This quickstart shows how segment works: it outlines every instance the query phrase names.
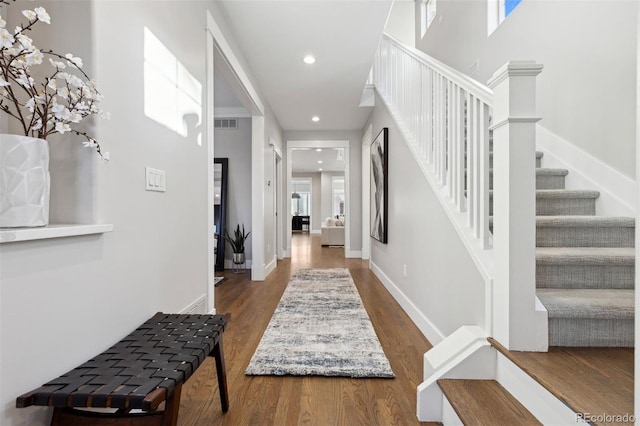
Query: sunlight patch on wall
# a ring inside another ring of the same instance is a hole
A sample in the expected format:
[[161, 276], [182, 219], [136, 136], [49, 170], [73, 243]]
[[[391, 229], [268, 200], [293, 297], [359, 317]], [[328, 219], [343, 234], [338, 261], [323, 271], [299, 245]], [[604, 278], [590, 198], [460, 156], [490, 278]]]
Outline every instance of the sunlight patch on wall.
[[184, 137], [193, 136], [197, 131], [197, 141], [200, 146], [202, 133], [200, 129], [202, 118], [202, 85], [184, 66], [173, 54], [149, 29], [144, 27], [144, 111], [146, 116]]

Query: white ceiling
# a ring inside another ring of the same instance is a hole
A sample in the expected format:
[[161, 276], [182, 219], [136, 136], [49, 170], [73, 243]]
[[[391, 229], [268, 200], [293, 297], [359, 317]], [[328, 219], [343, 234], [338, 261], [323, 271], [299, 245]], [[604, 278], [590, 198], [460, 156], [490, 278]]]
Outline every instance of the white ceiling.
[[[222, 0], [220, 4], [238, 43], [241, 48], [266, 102], [271, 106], [283, 130], [349, 130], [362, 129], [371, 109], [358, 106], [380, 37], [392, 4], [392, 0], [282, 0], [278, 1]], [[313, 54], [318, 61], [312, 65], [303, 64], [302, 58], [308, 54]], [[310, 121], [315, 114], [321, 118], [319, 122]]]
[[[293, 149], [291, 158], [292, 162], [292, 173], [299, 173], [320, 172], [319, 167], [324, 172], [329, 172], [344, 171], [345, 167], [343, 148], [324, 148], [319, 152], [314, 148], [302, 148], [298, 149]], [[318, 161], [322, 161], [321, 165]]]

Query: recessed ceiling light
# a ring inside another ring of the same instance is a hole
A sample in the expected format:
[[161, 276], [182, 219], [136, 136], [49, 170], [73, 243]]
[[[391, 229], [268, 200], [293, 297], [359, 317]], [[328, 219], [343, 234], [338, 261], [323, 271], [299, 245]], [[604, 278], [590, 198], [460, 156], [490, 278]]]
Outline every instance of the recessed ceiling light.
[[318, 160], [318, 164], [322, 164], [324, 162], [322, 160]]
[[321, 148], [317, 148], [316, 150], [317, 152], [321, 152], [323, 150]]
[[320, 168], [317, 170], [321, 171], [324, 169]]
[[314, 64], [316, 61], [315, 57], [311, 55], [307, 55], [303, 58], [303, 62], [307, 64]]
[[312, 119], [312, 121], [317, 122], [321, 119], [317, 116], [313, 116]]

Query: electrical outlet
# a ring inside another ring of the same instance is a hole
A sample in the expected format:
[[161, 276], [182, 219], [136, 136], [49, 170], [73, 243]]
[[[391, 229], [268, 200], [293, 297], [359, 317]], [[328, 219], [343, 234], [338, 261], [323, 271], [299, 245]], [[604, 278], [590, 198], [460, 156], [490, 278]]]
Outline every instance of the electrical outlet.
[[403, 275], [406, 279], [407, 275], [407, 266], [405, 263], [403, 266]]

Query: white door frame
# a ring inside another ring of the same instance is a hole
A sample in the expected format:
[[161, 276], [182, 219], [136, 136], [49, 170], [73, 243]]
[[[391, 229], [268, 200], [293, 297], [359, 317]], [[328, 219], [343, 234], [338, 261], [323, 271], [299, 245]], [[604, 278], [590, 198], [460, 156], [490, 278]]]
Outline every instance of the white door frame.
[[[351, 253], [351, 240], [350, 233], [352, 218], [350, 212], [351, 201], [350, 200], [349, 157], [349, 140], [319, 140], [301, 141], [286, 141], [287, 153], [287, 163], [286, 167], [287, 179], [287, 186], [286, 197], [288, 198], [292, 192], [292, 150], [295, 148], [343, 148], [345, 165], [344, 173], [345, 177], [345, 215], [346, 219], [345, 228], [345, 247], [344, 245], [345, 258], [354, 257]], [[287, 208], [287, 254], [291, 257], [292, 221], [292, 216], [291, 209]]]
[[274, 166], [274, 190], [274, 204], [275, 208], [274, 215], [274, 221], [275, 225], [274, 229], [273, 244], [275, 254], [278, 260], [282, 260], [284, 256], [283, 243], [283, 222], [283, 216], [282, 212], [283, 200], [283, 154], [280, 148], [270, 139], [269, 142], [273, 152]]
[[370, 148], [372, 140], [372, 125], [370, 124], [366, 130], [362, 140], [362, 223], [362, 259], [370, 259], [370, 179], [371, 175], [370, 170], [370, 166], [371, 162], [370, 157]]
[[206, 308], [208, 313], [215, 314], [215, 290], [214, 286], [215, 268], [215, 246], [214, 201], [214, 100], [214, 38], [212, 33], [209, 28], [209, 20], [207, 16], [207, 25], [205, 33], [206, 41], [206, 92], [205, 96], [206, 100], [205, 119], [205, 136], [207, 155], [207, 283], [206, 288], [207, 306]]
[[[264, 174], [265, 156], [265, 108], [256, 90], [222, 31], [209, 11], [207, 11], [207, 32], [211, 34], [215, 50], [222, 56], [224, 64], [231, 71], [229, 75], [234, 79], [233, 83], [239, 88], [240, 100], [251, 113], [252, 123], [252, 219], [251, 225], [252, 251], [252, 257], [251, 276], [252, 280], [262, 281], [265, 277], [265, 217], [264, 194], [265, 178]], [[206, 94], [213, 93], [213, 75], [215, 69], [207, 70], [207, 82], [211, 85]], [[213, 118], [213, 108], [208, 113], [208, 120]], [[213, 99], [207, 99], [207, 103], [213, 103]], [[212, 239], [212, 227], [209, 231], [210, 237]], [[213, 297], [208, 300], [213, 304]], [[212, 178], [209, 184], [213, 185]], [[208, 244], [213, 245], [212, 241]], [[213, 124], [211, 129], [213, 133]], [[209, 41], [207, 45], [209, 49]]]

